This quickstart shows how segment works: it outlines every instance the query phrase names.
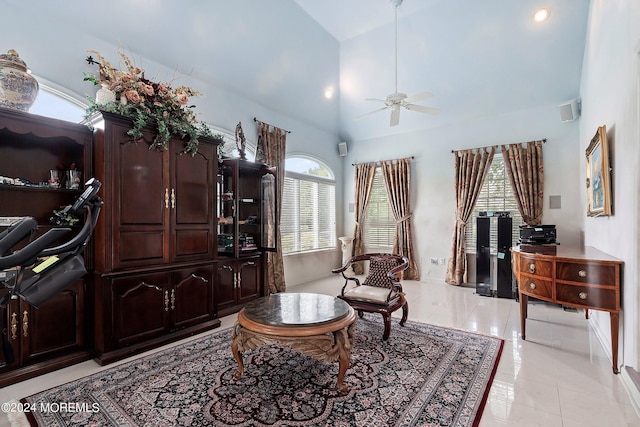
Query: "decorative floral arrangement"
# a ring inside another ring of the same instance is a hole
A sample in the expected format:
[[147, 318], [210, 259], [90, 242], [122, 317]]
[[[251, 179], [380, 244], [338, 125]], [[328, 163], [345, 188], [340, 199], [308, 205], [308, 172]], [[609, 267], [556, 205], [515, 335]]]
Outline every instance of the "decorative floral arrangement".
[[197, 121], [192, 105], [187, 105], [190, 97], [202, 95], [199, 92], [187, 86], [171, 87], [169, 83], [155, 82], [145, 78], [143, 70], [135, 65], [121, 50], [119, 55], [126, 69], [122, 71], [116, 69], [97, 51], [89, 49], [88, 54], [96, 56], [87, 56], [86, 61], [92, 65], [98, 64], [99, 76], [84, 72], [84, 80], [99, 84], [115, 93], [116, 101], [102, 104], [96, 103], [95, 99], [89, 98], [91, 104], [86, 113], [87, 119], [100, 110], [124, 115], [133, 119], [133, 127], [127, 134], [135, 139], [143, 138], [142, 129], [148, 124], [156, 124], [157, 134], [149, 148], [167, 150], [169, 141], [172, 136], [187, 140], [185, 151], [194, 154], [197, 150], [199, 142], [198, 137], [211, 136], [211, 131], [205, 124]]

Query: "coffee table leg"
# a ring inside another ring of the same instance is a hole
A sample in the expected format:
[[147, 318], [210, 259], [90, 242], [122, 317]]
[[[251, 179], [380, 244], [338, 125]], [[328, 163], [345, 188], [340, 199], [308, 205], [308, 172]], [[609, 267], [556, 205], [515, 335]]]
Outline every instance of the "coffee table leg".
[[350, 353], [353, 341], [353, 335], [355, 331], [354, 324], [349, 325], [348, 332], [343, 329], [334, 333], [334, 334], [338, 348], [338, 354], [339, 370], [337, 380], [337, 387], [341, 394], [347, 393], [350, 389], [344, 383], [344, 376], [350, 365]]
[[238, 325], [235, 325], [232, 332], [232, 347], [231, 345], [232, 352], [238, 364], [238, 369], [234, 373], [234, 378], [237, 379], [242, 375], [244, 371], [244, 367], [241, 353], [238, 349], [238, 344], [241, 338], [242, 332], [242, 327]]

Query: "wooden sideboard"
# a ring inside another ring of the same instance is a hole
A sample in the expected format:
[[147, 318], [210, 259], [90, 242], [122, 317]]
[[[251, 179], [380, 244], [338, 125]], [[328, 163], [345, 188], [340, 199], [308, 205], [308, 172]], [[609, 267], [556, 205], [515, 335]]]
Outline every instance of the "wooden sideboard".
[[525, 251], [518, 247], [512, 247], [512, 269], [517, 279], [520, 302], [521, 331], [522, 339], [526, 339], [526, 325], [528, 296], [572, 307], [584, 308], [586, 317], [590, 309], [610, 312], [611, 332], [611, 345], [613, 372], [618, 374], [618, 347], [621, 273], [622, 261], [592, 247], [571, 247], [557, 246], [554, 254]]

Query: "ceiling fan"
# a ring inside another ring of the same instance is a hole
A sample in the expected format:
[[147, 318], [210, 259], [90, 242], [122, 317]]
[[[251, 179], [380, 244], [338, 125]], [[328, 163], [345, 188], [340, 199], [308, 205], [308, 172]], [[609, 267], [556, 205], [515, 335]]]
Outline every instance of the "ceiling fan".
[[395, 126], [399, 124], [400, 112], [401, 107], [411, 111], [415, 111], [423, 113], [434, 114], [438, 114], [440, 110], [422, 105], [413, 104], [419, 101], [432, 97], [432, 93], [424, 92], [409, 97], [404, 93], [398, 92], [397, 85], [397, 8], [401, 5], [403, 0], [389, 0], [394, 7], [395, 19], [395, 92], [387, 95], [386, 99], [370, 98], [364, 100], [383, 102], [385, 106], [362, 115], [355, 118], [356, 120], [383, 110], [391, 109], [390, 126]]

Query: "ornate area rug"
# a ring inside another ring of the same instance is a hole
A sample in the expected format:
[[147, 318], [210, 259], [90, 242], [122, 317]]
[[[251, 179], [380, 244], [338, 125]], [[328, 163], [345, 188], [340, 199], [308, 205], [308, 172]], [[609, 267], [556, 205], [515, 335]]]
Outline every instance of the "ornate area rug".
[[503, 344], [501, 339], [410, 321], [402, 328], [394, 318], [390, 340], [383, 342], [381, 316], [369, 315], [357, 320], [356, 336], [345, 381], [351, 390], [342, 396], [336, 389], [338, 363], [322, 362], [278, 345], [264, 346], [244, 353], [245, 372], [239, 380], [232, 378], [237, 365], [230, 348], [230, 330], [223, 330], [196, 340], [22, 399], [21, 403], [33, 410], [28, 414], [32, 425], [47, 426], [342, 426], [474, 426], [478, 424], [501, 353]]

